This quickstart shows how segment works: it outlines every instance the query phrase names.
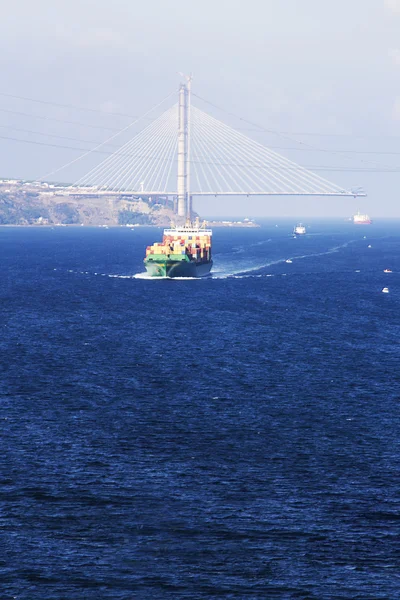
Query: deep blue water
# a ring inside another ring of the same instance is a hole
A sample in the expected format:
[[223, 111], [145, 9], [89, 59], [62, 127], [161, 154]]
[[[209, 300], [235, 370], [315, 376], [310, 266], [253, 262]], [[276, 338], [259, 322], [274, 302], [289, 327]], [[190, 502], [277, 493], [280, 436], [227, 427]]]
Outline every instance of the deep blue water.
[[[144, 247], [162, 236], [158, 229], [0, 229], [0, 329], [0, 600], [118, 599], [303, 599], [394, 600], [400, 597], [399, 554], [400, 222], [382, 222], [364, 228], [345, 223], [313, 222], [306, 237], [294, 240], [290, 233], [294, 223], [281, 221], [255, 230], [214, 230], [214, 277], [201, 280], [157, 281], [140, 277]], [[391, 293], [380, 293], [385, 284]]]

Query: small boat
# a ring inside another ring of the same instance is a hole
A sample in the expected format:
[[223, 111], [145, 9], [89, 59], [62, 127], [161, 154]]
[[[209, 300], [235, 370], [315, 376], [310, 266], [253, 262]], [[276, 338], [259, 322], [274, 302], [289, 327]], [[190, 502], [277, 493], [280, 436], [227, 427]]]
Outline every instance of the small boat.
[[384, 287], [382, 290], [382, 293], [389, 293], [389, 289], [388, 287]]
[[287, 259], [285, 262], [289, 264], [291, 264], [293, 261], [291, 259]]
[[302, 235], [306, 234], [306, 230], [305, 226], [300, 223], [294, 227], [293, 234], [297, 236], [298, 235]]
[[392, 273], [392, 270], [390, 269], [384, 269], [384, 271], [382, 272], [387, 273]]
[[372, 248], [372, 246], [370, 245], [366, 246], [369, 248]]

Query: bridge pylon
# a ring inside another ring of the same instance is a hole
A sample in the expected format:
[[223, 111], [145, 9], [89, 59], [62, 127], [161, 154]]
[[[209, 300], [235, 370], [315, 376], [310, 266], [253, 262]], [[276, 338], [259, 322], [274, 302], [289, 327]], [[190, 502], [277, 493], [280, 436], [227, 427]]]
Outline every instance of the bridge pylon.
[[192, 199], [190, 191], [190, 115], [191, 93], [191, 84], [192, 76], [185, 76], [186, 82], [181, 84], [179, 92], [178, 113], [178, 138], [177, 157], [178, 161], [177, 172], [177, 215], [191, 220], [192, 210]]

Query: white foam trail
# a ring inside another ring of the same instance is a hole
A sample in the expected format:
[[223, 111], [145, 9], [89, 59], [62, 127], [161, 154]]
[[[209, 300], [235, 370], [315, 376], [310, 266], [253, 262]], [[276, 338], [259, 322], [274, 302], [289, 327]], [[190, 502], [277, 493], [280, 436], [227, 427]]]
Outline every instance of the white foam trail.
[[285, 259], [277, 259], [279, 260], [272, 261], [255, 266], [251, 268], [241, 267], [243, 268], [238, 268], [234, 271], [227, 271], [223, 270], [219, 271], [212, 271], [212, 279], [224, 279], [237, 276], [244, 277], [252, 277], [251, 273], [255, 272], [268, 267], [282, 263], [285, 263]]
[[[213, 272], [213, 279], [223, 279], [233, 277], [238, 278], [251, 277], [255, 277], [251, 273], [276, 265], [285, 263], [287, 259], [283, 258], [247, 269], [245, 268], [237, 269], [233, 272], [222, 270]], [[313, 257], [329, 255], [335, 253], [353, 243], [357, 242], [359, 240], [352, 240], [329, 249], [326, 251], [290, 257], [292, 261], [297, 260], [311, 258]]]
[[272, 242], [272, 238], [270, 238], [266, 240], [263, 240], [253, 243], [245, 245], [234, 247], [233, 247], [231, 252], [226, 252], [222, 254], [226, 254], [230, 256], [233, 254], [244, 254], [249, 248], [258, 247], [266, 244]]
[[[136, 279], [156, 281], [165, 280], [187, 281], [194, 280], [198, 281], [205, 280], [216, 280], [234, 278], [234, 279], [272, 277], [278, 274], [252, 274], [263, 269], [280, 264], [284, 264], [288, 258], [282, 258], [276, 260], [267, 262], [250, 268], [243, 266], [241, 268], [237, 267], [233, 271], [234, 265], [226, 266], [212, 272], [208, 276], [200, 278], [190, 277], [178, 277], [174, 278], [166, 277], [152, 277], [146, 272], [137, 273], [133, 275], [111, 274], [83, 271], [68, 270], [69, 273], [100, 276], [112, 278], [125, 279]], [[335, 253], [342, 249], [360, 240], [351, 240], [338, 246], [335, 246], [325, 251], [290, 257], [292, 261], [327, 255]], [[251, 246], [261, 245], [270, 241], [270, 239], [265, 241], [255, 243]], [[284, 273], [279, 275], [285, 276], [288, 274]]]
[[93, 272], [85, 271], [81, 271], [67, 270], [68, 273], [83, 275], [99, 276], [104, 277], [120, 279], [139, 279], [152, 281], [167, 280], [171, 281], [176, 280], [180, 281], [193, 280], [207, 279], [207, 277], [200, 278], [190, 277], [177, 277], [173, 278], [167, 277], [154, 277], [150, 276], [147, 272], [143, 272], [132, 275], [128, 275], [116, 274]]
[[163, 280], [167, 280], [171, 281], [176, 280], [181, 281], [192, 280], [196, 280], [204, 279], [204, 277], [202, 278], [188, 277], [173, 277], [175, 278], [167, 277], [154, 277], [150, 275], [146, 272], [141, 272], [143, 273], [138, 273], [132, 276], [132, 278], [136, 279], [149, 280], [156, 281]]
[[133, 278], [138, 279], [152, 279], [150, 275], [145, 271], [145, 272], [138, 273], [133, 276]]

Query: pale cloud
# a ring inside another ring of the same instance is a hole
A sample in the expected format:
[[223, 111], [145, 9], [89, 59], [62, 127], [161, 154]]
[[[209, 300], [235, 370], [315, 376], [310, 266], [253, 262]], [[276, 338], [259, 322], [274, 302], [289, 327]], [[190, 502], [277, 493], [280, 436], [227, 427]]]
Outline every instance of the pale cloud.
[[384, 5], [386, 9], [394, 13], [400, 14], [400, 0], [384, 0]]
[[77, 45], [82, 48], [95, 47], [103, 47], [124, 48], [128, 45], [123, 35], [114, 30], [106, 28], [87, 29], [75, 40]]
[[394, 64], [399, 65], [400, 67], [400, 49], [398, 48], [390, 48], [388, 52], [389, 56]]
[[120, 104], [110, 101], [104, 101], [106, 102], [102, 102], [99, 106], [99, 110], [103, 111], [105, 113], [111, 113], [109, 114], [116, 113], [120, 113], [123, 109]]
[[397, 97], [393, 105], [392, 112], [392, 116], [393, 120], [398, 121], [400, 121], [400, 97]]

